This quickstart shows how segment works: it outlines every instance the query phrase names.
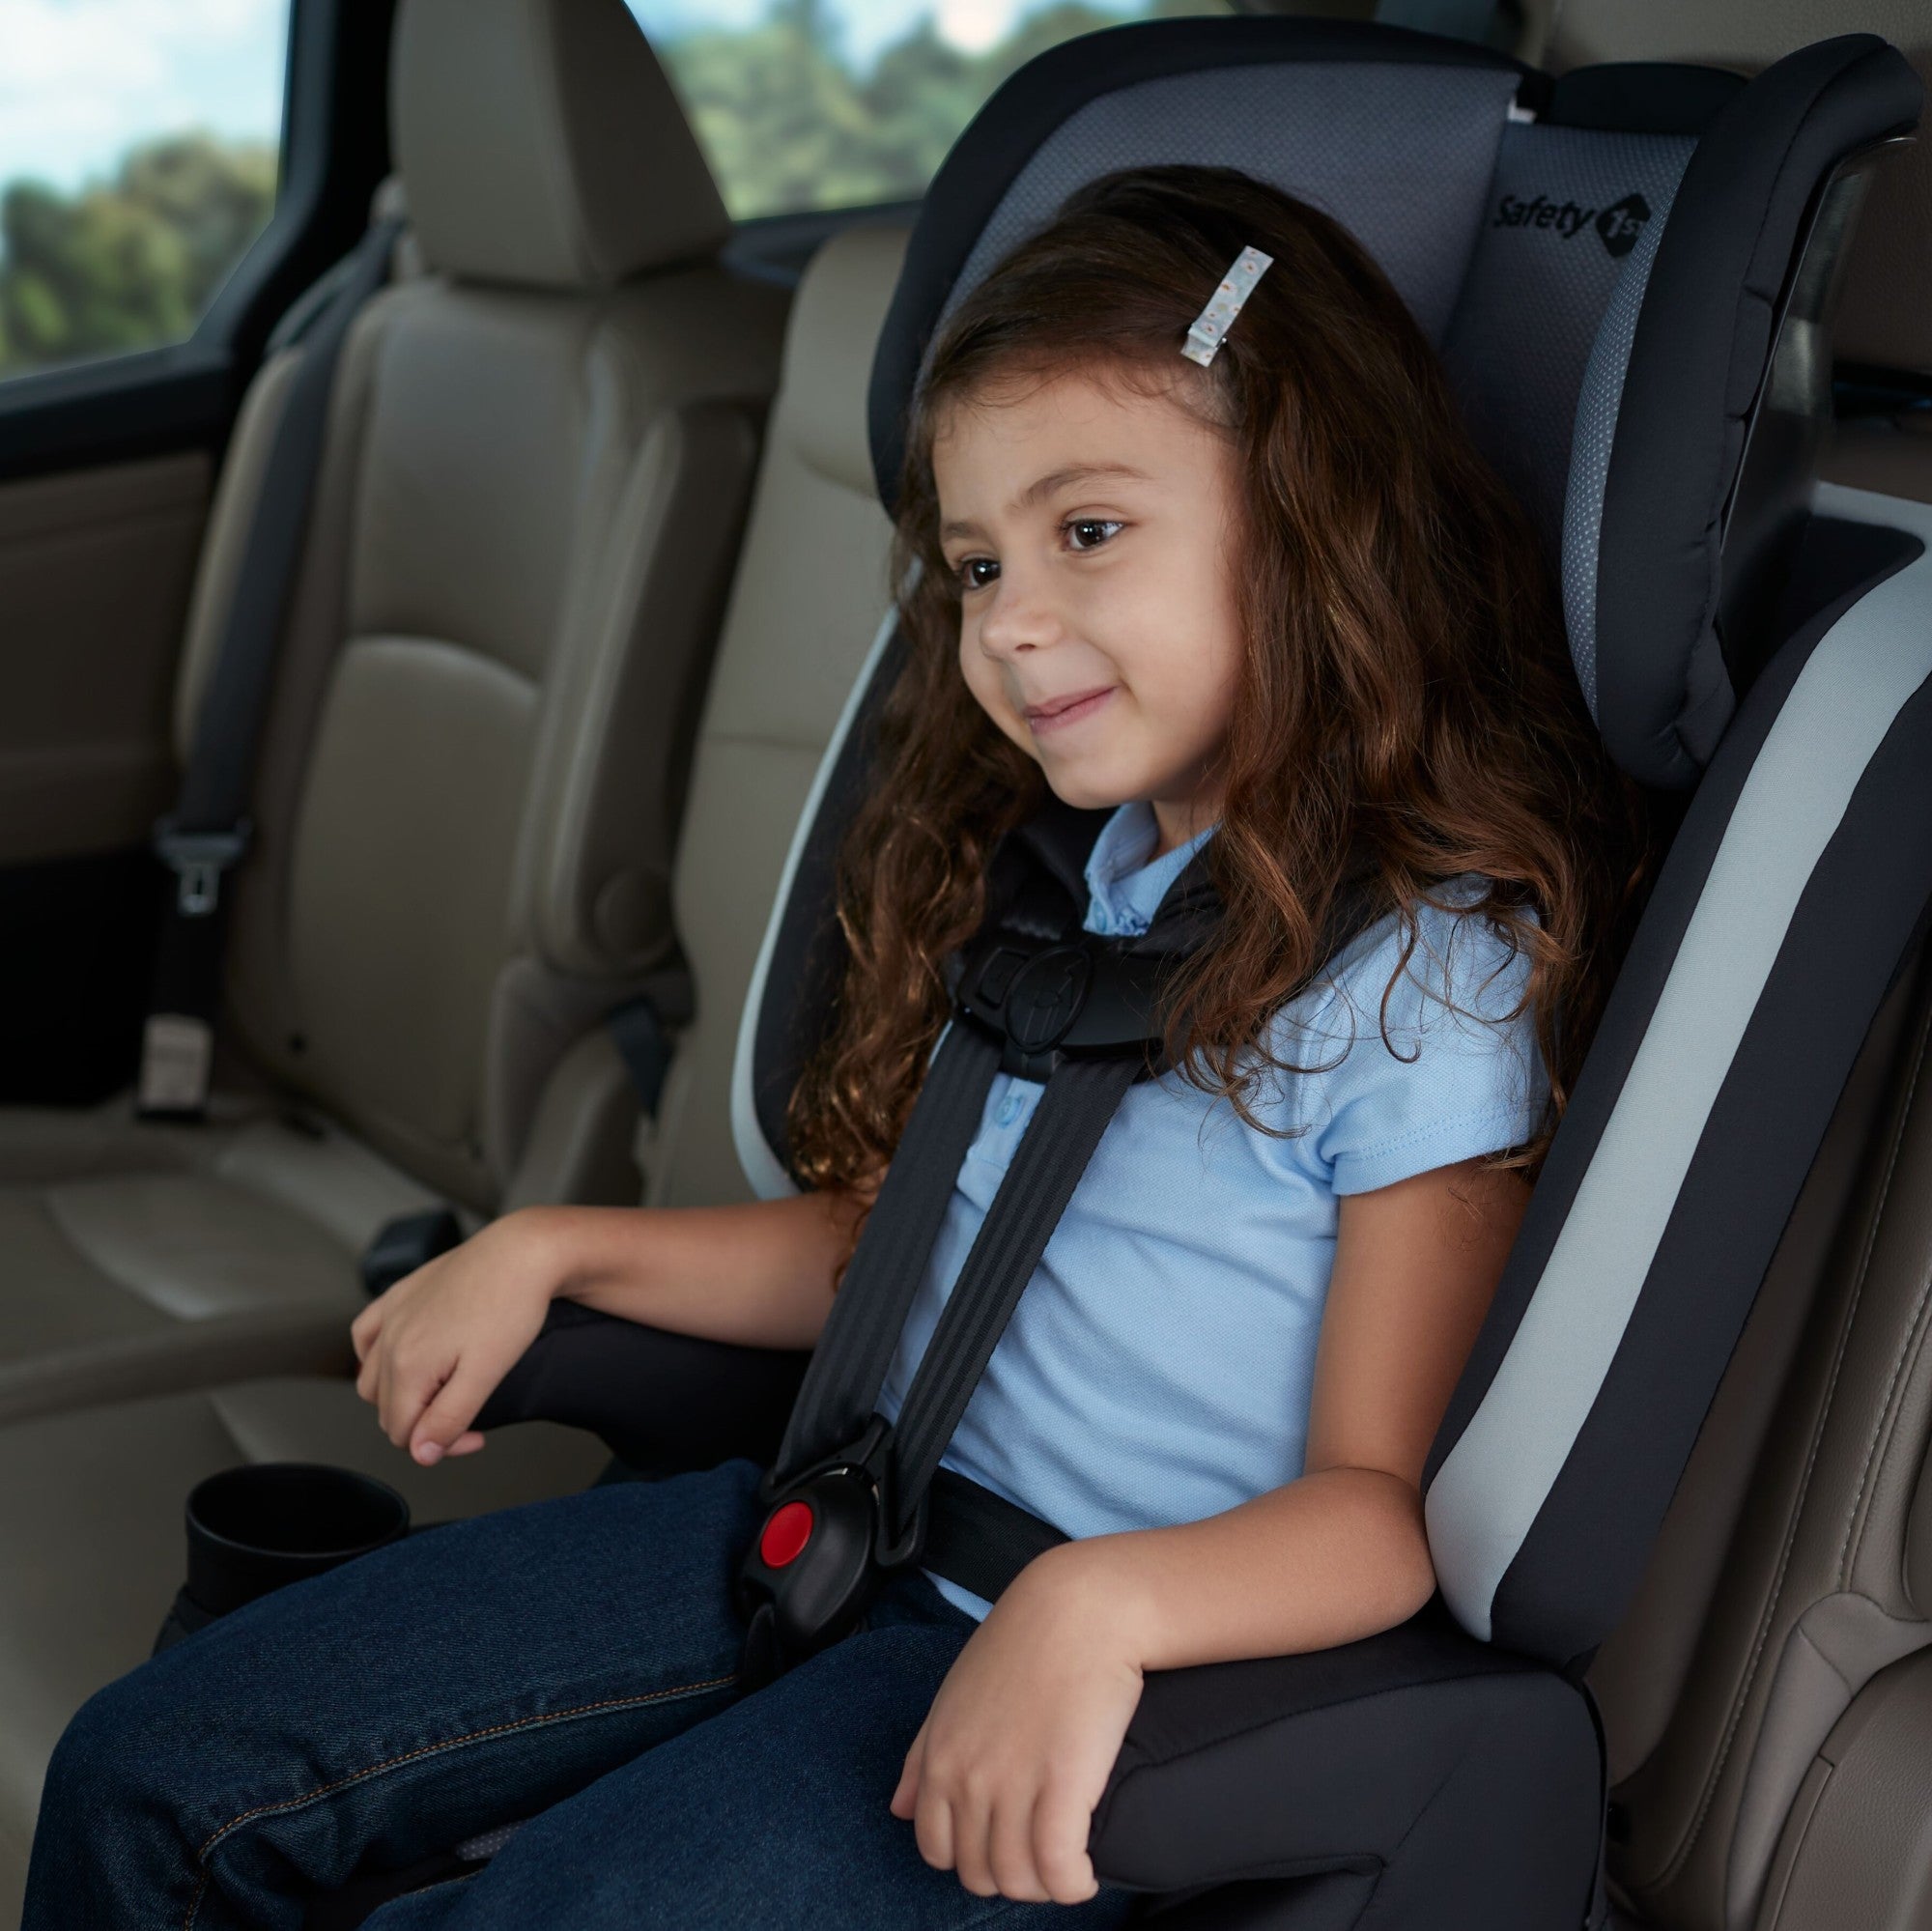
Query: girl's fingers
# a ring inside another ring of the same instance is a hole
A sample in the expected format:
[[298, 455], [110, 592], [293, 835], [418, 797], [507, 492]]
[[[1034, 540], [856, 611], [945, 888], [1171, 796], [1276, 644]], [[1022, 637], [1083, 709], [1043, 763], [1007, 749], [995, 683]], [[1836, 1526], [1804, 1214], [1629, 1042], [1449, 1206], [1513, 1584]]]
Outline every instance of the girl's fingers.
[[995, 1803], [989, 1820], [988, 1867], [1001, 1896], [1018, 1901], [1039, 1903], [1051, 1901], [1036, 1863], [1033, 1824], [1037, 1806], [1037, 1794], [1021, 1788], [1003, 1795]]
[[978, 1896], [993, 1896], [998, 1888], [990, 1864], [989, 1844], [992, 1816], [989, 1799], [976, 1799], [962, 1793], [954, 1797], [951, 1808], [953, 1866], [963, 1887]]
[[379, 1371], [379, 1358], [372, 1353], [363, 1357], [355, 1384], [359, 1397], [368, 1404], [375, 1402]]
[[954, 1869], [954, 1820], [950, 1803], [935, 1793], [931, 1780], [923, 1776], [920, 1797], [914, 1821], [916, 1841], [923, 1858], [932, 1868]]
[[474, 1429], [468, 1431], [447, 1447], [446, 1453], [451, 1456], [460, 1456], [476, 1452], [485, 1446], [487, 1437]]
[[916, 1816], [922, 1779], [922, 1769], [926, 1727], [923, 1724], [908, 1750], [897, 1785], [889, 1803], [891, 1814], [910, 1822]]
[[434, 1389], [406, 1435], [412, 1457], [425, 1465], [434, 1465], [469, 1429], [495, 1380], [486, 1371], [480, 1372], [467, 1360], [452, 1362], [440, 1386]]
[[1032, 1824], [1034, 1863], [1049, 1897], [1061, 1905], [1084, 1902], [1094, 1896], [1099, 1888], [1088, 1850], [1093, 1819], [1092, 1807], [1065, 1778], [1050, 1778], [1034, 1809]]

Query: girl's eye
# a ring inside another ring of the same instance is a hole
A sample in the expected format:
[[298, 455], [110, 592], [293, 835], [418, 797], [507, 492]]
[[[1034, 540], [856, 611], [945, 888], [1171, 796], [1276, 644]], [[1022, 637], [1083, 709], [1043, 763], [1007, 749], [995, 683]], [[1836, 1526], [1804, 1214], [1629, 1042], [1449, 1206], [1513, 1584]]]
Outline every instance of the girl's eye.
[[1088, 551], [1100, 547], [1117, 535], [1123, 526], [1121, 521], [1098, 519], [1076, 519], [1065, 525], [1068, 540], [1075, 551]]
[[1000, 566], [995, 559], [984, 557], [971, 557], [957, 566], [957, 575], [964, 590], [975, 590], [984, 588], [998, 579]]

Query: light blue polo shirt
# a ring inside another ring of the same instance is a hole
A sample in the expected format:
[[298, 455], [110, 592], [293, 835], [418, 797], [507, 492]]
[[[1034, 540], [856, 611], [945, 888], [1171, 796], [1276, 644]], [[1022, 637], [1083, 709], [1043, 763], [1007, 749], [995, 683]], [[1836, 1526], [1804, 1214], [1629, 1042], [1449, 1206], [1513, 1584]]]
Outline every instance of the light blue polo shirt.
[[[1424, 906], [1418, 947], [1392, 991], [1401, 940], [1393, 917], [1359, 936], [1275, 1020], [1277, 1054], [1312, 1070], [1273, 1077], [1254, 1111], [1292, 1138], [1261, 1132], [1175, 1074], [1130, 1088], [1079, 1183], [942, 1460], [950, 1466], [1078, 1537], [1201, 1519], [1283, 1485], [1302, 1473], [1318, 1337], [1334, 1254], [1340, 1198], [1526, 1141], [1540, 1120], [1548, 1090], [1529, 1013], [1505, 1017], [1521, 997], [1528, 967], [1481, 920]], [[998, 1074], [881, 1394], [880, 1412], [893, 1419], [1044, 1086]], [[1149, 806], [1126, 804], [1105, 825], [1087, 865], [1088, 931], [1122, 936], [1145, 932], [1167, 889], [1208, 835], [1150, 863], [1157, 833]], [[977, 1618], [990, 1605], [937, 1577], [946, 1597]]]

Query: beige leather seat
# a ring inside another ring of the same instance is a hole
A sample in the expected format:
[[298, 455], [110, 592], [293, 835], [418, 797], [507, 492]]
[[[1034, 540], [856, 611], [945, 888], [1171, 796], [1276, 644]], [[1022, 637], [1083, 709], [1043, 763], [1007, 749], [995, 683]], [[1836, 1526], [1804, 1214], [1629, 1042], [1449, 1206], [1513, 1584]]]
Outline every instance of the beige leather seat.
[[[392, 1216], [448, 1201], [477, 1218], [523, 1200], [636, 1198], [633, 1092], [600, 1022], [671, 949], [669, 863], [705, 673], [741, 530], [782, 334], [785, 294], [718, 264], [729, 221], [669, 86], [621, 0], [406, 0], [398, 24], [391, 106], [409, 226], [396, 281], [358, 317], [339, 370], [315, 509], [257, 775], [254, 851], [234, 881], [218, 1093], [205, 1128], [137, 1124], [125, 1101], [93, 1113], [0, 1112], [0, 1420], [134, 1391], [340, 1362], [368, 1238]], [[249, 393], [221, 482], [193, 606], [177, 703], [184, 747], [298, 349], [270, 361]]]
[[[685, 1203], [742, 1198], [747, 1188], [731, 1144], [728, 1088], [738, 1017], [795, 821], [886, 603], [887, 524], [872, 488], [864, 412], [872, 345], [896, 277], [905, 237], [895, 230], [854, 230], [830, 242], [810, 266], [796, 300], [753, 512], [697, 738], [673, 889], [679, 928], [696, 981], [697, 1018], [680, 1039], [658, 1131], [643, 1149], [653, 1200]], [[420, 1519], [438, 1519], [586, 1482], [603, 1457], [583, 1438], [542, 1428], [507, 1431], [477, 1457], [421, 1471], [385, 1442], [346, 1380], [296, 1377], [94, 1407], [0, 1428], [0, 1922], [16, 1907], [44, 1764], [67, 1718], [95, 1689], [141, 1661], [181, 1575], [181, 1498], [199, 1477], [242, 1461], [316, 1459], [360, 1467], [406, 1490]]]

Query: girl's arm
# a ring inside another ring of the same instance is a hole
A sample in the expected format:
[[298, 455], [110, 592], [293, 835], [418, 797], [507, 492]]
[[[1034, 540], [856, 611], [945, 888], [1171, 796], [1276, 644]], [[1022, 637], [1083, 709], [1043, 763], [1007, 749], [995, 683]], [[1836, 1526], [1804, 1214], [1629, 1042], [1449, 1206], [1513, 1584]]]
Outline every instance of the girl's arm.
[[484, 1401], [537, 1335], [552, 1300], [561, 1297], [665, 1330], [753, 1346], [805, 1349], [814, 1345], [832, 1302], [835, 1272], [850, 1246], [861, 1204], [852, 1194], [816, 1193], [738, 1207], [680, 1209], [541, 1207], [509, 1214], [397, 1284], [357, 1317], [351, 1329], [360, 1367], [357, 1390], [378, 1408], [384, 1434], [424, 1464], [482, 1447], [483, 1437], [469, 1427]]
[[1098, 1889], [1086, 1847], [1092, 1818], [1139, 1699], [1143, 1672], [1330, 1647], [1396, 1626], [1421, 1608], [1435, 1588], [1419, 1494], [1425, 1457], [1488, 1307], [1528, 1197], [1523, 1181], [1470, 1161], [1342, 1201], [1336, 1257], [1321, 1330], [1303, 1477], [1204, 1521], [1073, 1541], [1034, 1561], [1002, 1597], [949, 1673], [909, 1753], [892, 1810], [914, 1821], [921, 1853], [979, 1895], [1080, 1903]]
[[1395, 1626], [1419, 1610], [1436, 1587], [1423, 1523], [1421, 1482], [1426, 1457], [1493, 1293], [1530, 1193], [1520, 1177], [1468, 1161], [1342, 1201], [1334, 1271], [1321, 1331], [1304, 1475], [1225, 1514], [1187, 1524], [1067, 1545], [1063, 1583], [1113, 1604], [1108, 1619], [1131, 1624], [1143, 1668], [1166, 1668], [1332, 1647]]

